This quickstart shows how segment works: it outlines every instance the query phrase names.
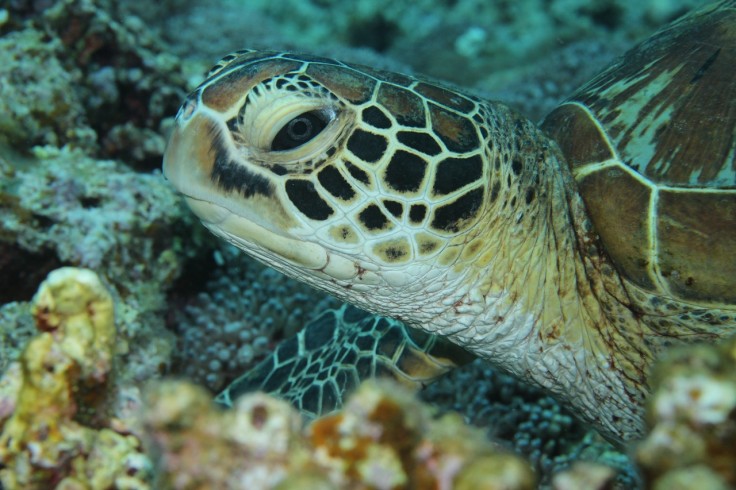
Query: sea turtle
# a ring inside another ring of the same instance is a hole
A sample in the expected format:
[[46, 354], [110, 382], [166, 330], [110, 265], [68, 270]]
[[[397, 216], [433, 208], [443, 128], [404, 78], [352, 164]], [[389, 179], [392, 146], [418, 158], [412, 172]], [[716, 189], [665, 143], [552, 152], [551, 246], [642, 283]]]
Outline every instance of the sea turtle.
[[[244, 50], [224, 58], [182, 105], [164, 157], [164, 172], [205, 225], [214, 233], [274, 268], [380, 316], [361, 316], [354, 308], [328, 313], [263, 365], [284, 392], [296, 391], [295, 378], [335, 380], [331, 388], [311, 393], [321, 409], [336, 405], [353, 375], [345, 365], [364, 363], [361, 374], [383, 366], [414, 379], [431, 378], [468, 352], [553, 393], [611, 440], [626, 441], [642, 433], [641, 406], [647, 392], [647, 371], [660, 349], [676, 342], [714, 340], [736, 329], [736, 1], [732, 0], [707, 6], [669, 25], [622, 57], [560, 105], [538, 126], [500, 103], [483, 100], [429, 80], [298, 53]], [[309, 351], [325, 344], [331, 345], [329, 356], [309, 356]], [[338, 325], [364, 326], [347, 339]], [[398, 321], [427, 333], [419, 336]], [[384, 360], [372, 364], [366, 353]]]

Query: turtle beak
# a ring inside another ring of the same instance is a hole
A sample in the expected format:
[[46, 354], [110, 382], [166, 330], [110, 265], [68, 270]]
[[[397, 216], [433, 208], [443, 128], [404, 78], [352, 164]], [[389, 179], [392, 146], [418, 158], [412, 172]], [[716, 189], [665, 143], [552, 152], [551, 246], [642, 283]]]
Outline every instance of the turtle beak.
[[197, 103], [190, 98], [184, 104], [177, 115], [175, 127], [169, 139], [163, 158], [163, 172], [165, 176], [179, 192], [191, 197], [205, 200], [212, 195], [210, 176], [215, 162], [215, 156], [212, 151], [211, 142], [211, 135], [216, 129], [212, 120], [195, 111]]

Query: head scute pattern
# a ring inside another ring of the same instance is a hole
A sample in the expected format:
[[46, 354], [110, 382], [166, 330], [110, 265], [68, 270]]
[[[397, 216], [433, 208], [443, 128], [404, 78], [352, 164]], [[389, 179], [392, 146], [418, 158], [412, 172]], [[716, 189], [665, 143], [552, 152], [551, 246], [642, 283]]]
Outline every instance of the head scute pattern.
[[[326, 59], [286, 53], [262, 53], [246, 51], [222, 59], [210, 73], [210, 78], [198, 90], [207, 106], [224, 113], [227, 128], [210, 128], [215, 159], [210, 178], [224, 191], [239, 191], [244, 198], [281, 192], [304, 221], [327, 233], [328, 239], [354, 243], [358, 236], [373, 237], [371, 251], [380, 262], [393, 263], [438, 252], [443, 239], [458, 234], [475, 223], [489, 195], [488, 130], [479, 130], [476, 120], [487, 116], [476, 100], [438, 85]], [[334, 137], [314, 151], [290, 154], [290, 144], [299, 150], [299, 142], [289, 139], [293, 128], [310, 129], [316, 133], [303, 136], [318, 139], [320, 130], [335, 124]], [[279, 108], [279, 99], [285, 108], [302, 103], [301, 113]], [[254, 166], [238, 165], [237, 158], [247, 158]], [[319, 223], [330, 223], [325, 231]]]
[[385, 315], [438, 335], [555, 394], [612, 439], [629, 439], [640, 434], [649, 367], [662, 348], [676, 341], [712, 340], [736, 329], [736, 173], [735, 169], [736, 85], [736, 0], [724, 0], [682, 18], [627, 53], [551, 112], [539, 127], [501, 103], [483, 100], [430, 80], [298, 53], [244, 50], [223, 58], [182, 105], [165, 157], [164, 171], [209, 230], [271, 266], [374, 313]]

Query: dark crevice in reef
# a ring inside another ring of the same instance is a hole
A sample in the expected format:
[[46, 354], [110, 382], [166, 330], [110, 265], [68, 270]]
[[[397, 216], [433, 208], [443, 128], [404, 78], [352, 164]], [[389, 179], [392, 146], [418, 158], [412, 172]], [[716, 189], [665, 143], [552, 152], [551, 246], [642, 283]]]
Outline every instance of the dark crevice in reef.
[[366, 47], [380, 53], [388, 51], [393, 45], [397, 37], [400, 33], [400, 29], [394, 22], [380, 14], [366, 19], [357, 19], [353, 21], [351, 29], [349, 31], [349, 37], [348, 41], [351, 46], [358, 47]]
[[60, 261], [52, 250], [43, 251], [39, 253], [24, 250], [14, 243], [8, 243], [0, 242], [0, 270], [4, 279], [0, 284], [0, 304], [16, 301], [30, 301], [41, 283], [51, 271], [65, 265]]

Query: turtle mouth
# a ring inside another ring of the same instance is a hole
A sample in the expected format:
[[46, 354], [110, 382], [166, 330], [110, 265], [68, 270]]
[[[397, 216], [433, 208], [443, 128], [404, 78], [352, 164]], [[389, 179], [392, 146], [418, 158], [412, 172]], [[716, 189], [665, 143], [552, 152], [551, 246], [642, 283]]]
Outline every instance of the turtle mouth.
[[186, 203], [212, 233], [274, 267], [290, 275], [304, 275], [304, 269], [308, 269], [316, 275], [324, 275], [331, 279], [342, 281], [349, 281], [355, 278], [362, 269], [357, 262], [341, 255], [329, 251], [319, 244], [272, 231], [249, 219], [213, 202], [185, 195]]

